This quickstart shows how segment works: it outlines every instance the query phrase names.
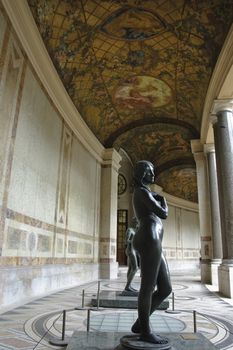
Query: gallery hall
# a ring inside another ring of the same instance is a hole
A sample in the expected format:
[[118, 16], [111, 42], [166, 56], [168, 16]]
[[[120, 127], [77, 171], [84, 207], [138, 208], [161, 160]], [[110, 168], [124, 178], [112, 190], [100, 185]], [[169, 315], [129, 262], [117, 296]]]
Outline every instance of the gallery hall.
[[[0, 0], [0, 300], [0, 350], [45, 350], [49, 349], [86, 350], [168, 349], [175, 350], [233, 350], [233, 0]], [[154, 333], [153, 341], [145, 337]], [[146, 330], [146, 318], [150, 324]]]

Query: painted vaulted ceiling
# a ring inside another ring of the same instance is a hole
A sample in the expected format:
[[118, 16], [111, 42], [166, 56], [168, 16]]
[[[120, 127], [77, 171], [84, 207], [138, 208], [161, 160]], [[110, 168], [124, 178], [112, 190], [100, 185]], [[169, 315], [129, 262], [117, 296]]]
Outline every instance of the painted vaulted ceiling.
[[195, 166], [189, 140], [199, 138], [204, 101], [210, 79], [219, 54], [233, 19], [233, 0], [227, 0], [72, 0], [27, 0], [47, 49], [67, 91], [86, 123], [105, 147], [115, 147], [118, 151], [121, 147], [127, 152], [133, 163], [141, 159], [146, 159], [154, 163], [157, 169], [157, 182], [166, 192], [191, 201], [197, 201], [197, 190]]

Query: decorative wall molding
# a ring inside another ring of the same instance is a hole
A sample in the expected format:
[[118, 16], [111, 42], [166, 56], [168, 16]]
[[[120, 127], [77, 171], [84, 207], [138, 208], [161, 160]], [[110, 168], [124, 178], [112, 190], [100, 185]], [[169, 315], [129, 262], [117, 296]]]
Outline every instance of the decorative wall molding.
[[185, 200], [181, 198], [176, 197], [165, 192], [162, 192], [162, 195], [166, 198], [168, 205], [171, 205], [180, 208], [196, 212], [200, 211], [198, 209], [198, 204], [190, 201]]
[[176, 207], [192, 211], [197, 212], [198, 212], [198, 204], [172, 195], [165, 192], [164, 192], [162, 187], [156, 184], [154, 184], [150, 186], [152, 191], [154, 191], [163, 196], [166, 198], [168, 204]]

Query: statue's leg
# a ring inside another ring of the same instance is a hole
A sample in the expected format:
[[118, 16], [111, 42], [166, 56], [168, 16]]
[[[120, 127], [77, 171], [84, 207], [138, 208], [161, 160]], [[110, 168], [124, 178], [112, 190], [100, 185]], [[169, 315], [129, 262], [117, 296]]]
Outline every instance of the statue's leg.
[[136, 255], [135, 253], [131, 253], [129, 257], [129, 266], [127, 276], [127, 283], [125, 289], [125, 290], [132, 291], [136, 291], [135, 289], [131, 287], [131, 283], [136, 273], [138, 268], [137, 265], [137, 260]]
[[141, 285], [138, 298], [138, 317], [140, 321], [136, 321], [132, 328], [132, 331], [135, 332], [135, 328], [137, 325], [137, 323], [140, 323], [140, 336], [142, 340], [158, 343], [159, 342], [152, 333], [149, 323], [149, 318], [151, 309], [152, 295], [156, 284], [161, 262], [161, 255], [162, 251], [161, 246], [161, 242], [158, 240], [153, 242], [152, 246], [148, 247], [142, 247], [140, 252], [141, 270]]
[[157, 290], [153, 293], [152, 298], [151, 310], [150, 314], [152, 314], [166, 297], [168, 297], [172, 291], [171, 281], [170, 279], [170, 275], [167, 262], [165, 256], [162, 254], [161, 262], [157, 280]]
[[[151, 303], [150, 316], [155, 310], [167, 296], [171, 293], [172, 289], [171, 285], [170, 276], [166, 259], [162, 253], [161, 260], [161, 261], [158, 273], [157, 282], [157, 289], [152, 295], [152, 301]], [[132, 327], [132, 332], [137, 333], [141, 333], [141, 328], [140, 323], [138, 318]]]

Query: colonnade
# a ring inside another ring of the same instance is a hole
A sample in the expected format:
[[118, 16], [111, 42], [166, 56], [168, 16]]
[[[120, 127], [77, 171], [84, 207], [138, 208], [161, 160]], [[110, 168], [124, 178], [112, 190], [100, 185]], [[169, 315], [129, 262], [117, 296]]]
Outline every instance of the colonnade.
[[218, 286], [219, 292], [228, 297], [233, 298], [233, 108], [232, 101], [226, 101], [216, 100], [213, 107], [210, 119], [213, 127], [214, 138], [214, 142], [204, 144], [199, 140], [191, 140], [192, 151], [196, 162], [198, 191], [201, 239], [201, 279], [203, 283], [212, 284]]

